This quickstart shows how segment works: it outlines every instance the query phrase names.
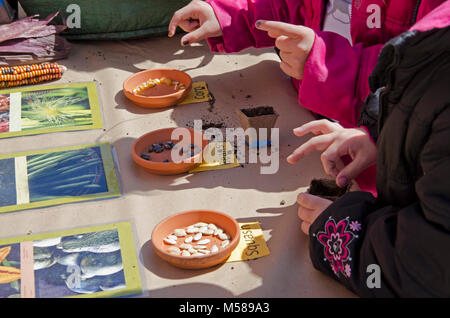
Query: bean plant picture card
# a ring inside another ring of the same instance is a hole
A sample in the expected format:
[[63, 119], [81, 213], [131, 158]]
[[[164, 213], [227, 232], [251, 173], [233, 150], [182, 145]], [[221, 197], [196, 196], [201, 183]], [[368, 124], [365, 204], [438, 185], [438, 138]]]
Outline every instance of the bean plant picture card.
[[115, 297], [140, 294], [142, 290], [131, 225], [128, 221], [119, 223], [41, 234], [5, 239], [0, 239], [0, 298], [45, 298], [76, 297]]
[[0, 213], [76, 202], [117, 197], [121, 194], [110, 144], [106, 143], [58, 148], [3, 155], [0, 155]]
[[0, 138], [56, 132], [95, 129], [102, 128], [102, 123], [101, 114], [96, 86], [92, 81], [91, 83], [76, 83], [57, 85], [49, 85], [34, 87], [23, 87], [11, 89], [0, 90]]

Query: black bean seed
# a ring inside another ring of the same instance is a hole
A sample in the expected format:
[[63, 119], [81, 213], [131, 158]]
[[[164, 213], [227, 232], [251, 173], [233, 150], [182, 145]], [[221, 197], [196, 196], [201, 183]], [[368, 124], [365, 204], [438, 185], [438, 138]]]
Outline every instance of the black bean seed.
[[167, 142], [164, 144], [164, 148], [166, 149], [170, 149], [169, 150], [173, 148], [174, 146], [175, 145], [171, 142]]
[[142, 158], [145, 160], [151, 160], [150, 156], [146, 154], [142, 154], [141, 157]]

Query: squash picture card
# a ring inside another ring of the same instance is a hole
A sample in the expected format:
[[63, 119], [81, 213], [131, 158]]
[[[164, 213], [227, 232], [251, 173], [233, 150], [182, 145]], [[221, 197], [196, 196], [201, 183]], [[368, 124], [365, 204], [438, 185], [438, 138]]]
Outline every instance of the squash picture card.
[[142, 290], [131, 224], [127, 222], [62, 231], [51, 233], [30, 235], [6, 239], [0, 239], [0, 298], [49, 298], [72, 297], [114, 297], [141, 294]]
[[47, 85], [35, 87], [24, 87], [0, 90], [0, 138], [39, 134], [55, 132], [80, 130], [97, 129], [102, 127], [102, 121], [97, 91], [95, 83], [76, 83], [57, 85]]
[[121, 195], [111, 147], [109, 143], [96, 144], [48, 149], [19, 153], [0, 155], [0, 213], [76, 202], [117, 197]]

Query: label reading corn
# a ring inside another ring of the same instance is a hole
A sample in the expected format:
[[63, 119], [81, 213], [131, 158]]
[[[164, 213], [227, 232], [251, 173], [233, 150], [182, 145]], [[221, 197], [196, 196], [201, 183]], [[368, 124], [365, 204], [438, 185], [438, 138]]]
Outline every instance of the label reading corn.
[[200, 82], [193, 82], [192, 85], [192, 89], [191, 91], [183, 101], [178, 104], [179, 105], [197, 103], [210, 101], [211, 97], [207, 87], [206, 82], [202, 81], [198, 81]]

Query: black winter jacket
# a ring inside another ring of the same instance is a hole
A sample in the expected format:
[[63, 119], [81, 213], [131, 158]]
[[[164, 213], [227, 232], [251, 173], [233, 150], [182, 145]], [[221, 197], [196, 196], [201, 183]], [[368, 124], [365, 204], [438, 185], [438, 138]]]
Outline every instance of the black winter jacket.
[[450, 27], [422, 32], [413, 31], [405, 33], [391, 40], [383, 47], [378, 63], [369, 80], [372, 93], [363, 105], [360, 123], [368, 127], [377, 144], [377, 183], [378, 199], [363, 191], [348, 193], [336, 201], [319, 216], [310, 228], [310, 254], [315, 267], [333, 277], [358, 295], [365, 297], [450, 297]]

